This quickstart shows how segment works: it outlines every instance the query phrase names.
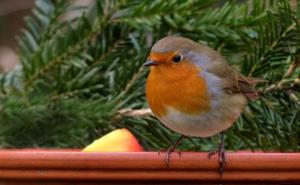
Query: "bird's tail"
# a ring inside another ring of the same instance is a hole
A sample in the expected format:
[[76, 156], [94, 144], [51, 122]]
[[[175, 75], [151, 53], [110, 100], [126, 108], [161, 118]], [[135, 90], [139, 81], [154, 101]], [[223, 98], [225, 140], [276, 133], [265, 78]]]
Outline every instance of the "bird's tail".
[[260, 78], [248, 77], [244, 77], [245, 83], [246, 81], [251, 88], [251, 91], [245, 92], [244, 95], [250, 100], [256, 100], [259, 96], [258, 92], [255, 88], [258, 83], [262, 83], [267, 82], [267, 80], [259, 79]]

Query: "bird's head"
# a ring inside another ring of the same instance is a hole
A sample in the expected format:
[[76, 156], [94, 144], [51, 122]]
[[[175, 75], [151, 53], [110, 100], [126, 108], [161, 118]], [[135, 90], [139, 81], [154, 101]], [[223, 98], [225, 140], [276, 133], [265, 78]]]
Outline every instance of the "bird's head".
[[151, 50], [147, 60], [144, 64], [144, 66], [151, 66], [151, 73], [161, 78], [174, 79], [182, 78], [192, 74], [198, 75], [201, 70], [206, 67], [210, 57], [212, 53], [208, 47], [199, 44], [189, 39], [177, 36], [167, 36], [156, 42], [153, 46]]
[[197, 45], [198, 44], [193, 41], [182, 37], [174, 36], [168, 36], [163, 38], [154, 44], [149, 55], [147, 60], [144, 64], [144, 66], [151, 66], [158, 67], [163, 66], [174, 67], [186, 62], [189, 60], [188, 52], [194, 50]]

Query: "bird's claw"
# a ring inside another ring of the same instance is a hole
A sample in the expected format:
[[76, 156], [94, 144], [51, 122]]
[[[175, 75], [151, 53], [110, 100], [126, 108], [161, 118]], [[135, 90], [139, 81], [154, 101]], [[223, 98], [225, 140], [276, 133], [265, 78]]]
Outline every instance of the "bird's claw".
[[212, 150], [214, 151], [210, 151], [208, 155], [208, 158], [211, 159], [211, 157], [217, 153], [218, 153], [218, 150]]
[[226, 153], [224, 149], [225, 148], [221, 148], [219, 151], [219, 173], [222, 178], [223, 174], [225, 168], [227, 164], [226, 157]]
[[179, 156], [180, 158], [181, 156], [181, 151], [176, 149], [176, 147], [171, 147], [167, 149], [165, 159], [165, 163], [167, 167], [168, 168], [169, 168], [170, 160], [171, 153], [176, 152]]
[[226, 155], [224, 144], [224, 132], [222, 132], [221, 135], [221, 142], [219, 146], [218, 150], [213, 151], [209, 152], [208, 157], [210, 160], [213, 155], [218, 154], [219, 160], [218, 158], [219, 168], [219, 173], [221, 178], [222, 178], [224, 171], [225, 168], [227, 164]]
[[[168, 168], [169, 168], [170, 158], [171, 153], [174, 152], [178, 153], [179, 157], [181, 157], [181, 151], [176, 149], [179, 144], [181, 141], [181, 140], [185, 138], [184, 134], [183, 136], [182, 134], [179, 139], [176, 141], [174, 145], [170, 147], [166, 150], [165, 163], [167, 167]], [[158, 152], [158, 155], [160, 155], [160, 153], [162, 150], [161, 148]]]
[[227, 164], [226, 155], [225, 149], [221, 147], [220, 146], [219, 150], [217, 150], [209, 152], [208, 157], [210, 160], [212, 156], [216, 154], [218, 154], [219, 171], [219, 173], [222, 178], [224, 171], [224, 170]]
[[166, 153], [165, 158], [164, 160], [167, 167], [168, 168], [169, 168], [170, 160], [171, 153], [176, 152], [180, 158], [182, 154], [181, 151], [176, 149], [177, 148], [173, 146], [171, 148], [170, 146], [167, 150], [161, 149], [159, 149], [158, 154], [159, 156], [161, 152], [165, 152]]

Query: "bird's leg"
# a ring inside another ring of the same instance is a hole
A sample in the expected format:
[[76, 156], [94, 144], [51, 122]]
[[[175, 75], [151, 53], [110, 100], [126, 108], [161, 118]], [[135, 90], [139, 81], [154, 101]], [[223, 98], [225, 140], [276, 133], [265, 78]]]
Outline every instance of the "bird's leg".
[[227, 161], [226, 160], [226, 155], [224, 143], [224, 131], [222, 131], [221, 136], [221, 142], [219, 148], [219, 160], [220, 170], [219, 168], [220, 176], [222, 176], [223, 175], [224, 169], [226, 165]]
[[209, 153], [208, 157], [211, 158], [211, 156], [217, 153], [218, 153], [219, 159], [219, 172], [221, 177], [222, 177], [224, 170], [225, 167], [227, 162], [226, 161], [226, 155], [224, 145], [224, 131], [222, 131], [221, 134], [221, 141], [219, 145], [219, 147], [217, 151], [213, 151]]
[[[181, 135], [177, 141], [176, 140], [175, 144], [167, 149], [165, 159], [166, 166], [169, 168], [170, 158], [171, 153], [175, 151], [176, 151], [177, 146], [181, 143], [180, 142], [186, 137], [183, 135]], [[179, 156], [181, 156], [180, 150], [179, 152]]]

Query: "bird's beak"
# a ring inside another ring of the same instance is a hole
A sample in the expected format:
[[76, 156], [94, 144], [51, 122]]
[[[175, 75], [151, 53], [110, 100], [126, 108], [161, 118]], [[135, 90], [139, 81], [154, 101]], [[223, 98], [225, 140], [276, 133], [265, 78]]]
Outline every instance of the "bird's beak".
[[158, 62], [151, 60], [146, 61], [143, 65], [144, 66], [154, 66], [158, 65]]

